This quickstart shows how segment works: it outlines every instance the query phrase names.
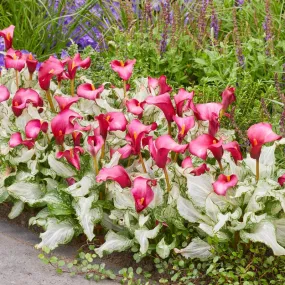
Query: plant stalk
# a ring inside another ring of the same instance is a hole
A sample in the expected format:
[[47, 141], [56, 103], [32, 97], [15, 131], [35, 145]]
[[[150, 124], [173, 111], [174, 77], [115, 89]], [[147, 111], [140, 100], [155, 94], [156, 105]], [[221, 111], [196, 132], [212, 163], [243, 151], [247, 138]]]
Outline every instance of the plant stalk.
[[175, 156], [173, 161], [176, 162], [177, 162], [178, 157], [178, 153], [175, 153]]
[[93, 162], [96, 176], [97, 176], [99, 171], [98, 168], [98, 164], [96, 156], [97, 155], [93, 156]]
[[17, 91], [19, 88], [19, 81], [18, 74], [18, 70], [15, 70], [16, 83]]
[[166, 181], [167, 188], [167, 192], [169, 193], [171, 189], [171, 187], [168, 174], [166, 166], [163, 168], [163, 169]]
[[74, 86], [75, 82], [74, 79], [71, 79], [70, 82], [71, 96], [74, 97]]
[[101, 153], [100, 160], [104, 158], [105, 154], [105, 140], [104, 143], [101, 149]]
[[142, 165], [143, 170], [146, 174], [147, 172], [144, 162], [141, 152], [139, 152], [139, 159]]
[[168, 135], [172, 136], [171, 135], [171, 122], [168, 122]]
[[50, 91], [50, 89], [48, 89], [47, 91], [46, 89], [46, 94], [51, 110], [51, 111], [55, 113], [56, 112], [52, 99]]
[[259, 180], [259, 159], [256, 159], [256, 182], [260, 181]]
[[221, 171], [223, 171], [223, 167], [221, 161], [222, 160], [218, 160], [218, 163]]
[[124, 99], [128, 98], [127, 97], [127, 91], [126, 88], [127, 90], [126, 86], [126, 82], [127, 81], [123, 80], [123, 87], [124, 95]]

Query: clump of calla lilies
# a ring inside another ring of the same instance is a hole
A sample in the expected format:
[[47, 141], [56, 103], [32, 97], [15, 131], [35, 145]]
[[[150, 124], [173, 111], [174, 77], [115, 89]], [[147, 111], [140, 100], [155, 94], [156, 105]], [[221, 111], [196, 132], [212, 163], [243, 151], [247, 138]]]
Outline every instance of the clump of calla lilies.
[[[5, 66], [0, 78], [0, 151], [1, 159], [0, 202], [8, 201], [14, 204], [9, 217], [13, 218], [20, 214], [26, 204], [39, 210], [37, 215], [30, 220], [31, 225], [36, 224], [45, 228], [39, 248], [45, 246], [52, 249], [71, 240], [73, 236], [84, 233], [91, 242], [95, 237], [95, 225], [101, 223], [106, 232], [105, 241], [96, 251], [99, 256], [116, 251], [126, 250], [137, 244], [139, 253], [142, 257], [154, 250], [163, 259], [172, 254], [181, 254], [187, 258], [210, 258], [214, 251], [214, 245], [207, 244], [206, 237], [216, 237], [234, 247], [250, 241], [266, 243], [276, 255], [285, 255], [285, 193], [283, 187], [285, 180], [285, 171], [275, 165], [275, 148], [284, 143], [281, 136], [275, 133], [270, 123], [258, 123], [248, 129], [247, 134], [250, 145], [249, 154], [243, 154], [233, 131], [222, 129], [222, 122], [230, 116], [227, 112], [238, 100], [235, 87], [224, 87], [219, 102], [197, 103], [194, 90], [182, 89], [174, 90], [167, 83], [167, 77], [131, 79], [136, 60], [113, 60], [109, 66], [121, 80], [120, 86], [109, 86], [107, 82], [97, 86], [81, 74], [92, 65], [90, 58], [81, 59], [80, 53], [61, 59], [52, 56], [40, 64], [34, 54], [25, 54], [13, 49], [13, 39], [14, 25], [0, 31], [6, 45]], [[188, 246], [182, 247], [187, 242]]]

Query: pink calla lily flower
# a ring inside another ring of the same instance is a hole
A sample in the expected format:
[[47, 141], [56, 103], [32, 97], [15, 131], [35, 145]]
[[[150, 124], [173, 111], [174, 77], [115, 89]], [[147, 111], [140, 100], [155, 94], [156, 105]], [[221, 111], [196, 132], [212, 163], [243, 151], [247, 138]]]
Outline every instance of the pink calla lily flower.
[[174, 99], [176, 106], [177, 115], [180, 117], [184, 116], [183, 115], [184, 108], [188, 108], [190, 107], [190, 103], [194, 96], [194, 91], [191, 92], [187, 92], [185, 89], [181, 88], [180, 90], [179, 88], [178, 94], [174, 96]]
[[129, 157], [132, 153], [133, 155], [133, 148], [130, 144], [126, 144], [126, 145], [118, 149], [110, 149], [110, 156], [112, 157], [115, 152], [119, 152], [121, 155], [120, 159], [125, 159]]
[[285, 182], [285, 174], [284, 174], [278, 178], [278, 183], [279, 183], [282, 188]]
[[[21, 115], [23, 111], [28, 105], [30, 103], [35, 107], [43, 107], [43, 101], [42, 99], [36, 91], [30, 88], [20, 88], [15, 94], [12, 100], [12, 109], [14, 113], [17, 117]], [[41, 109], [38, 111], [40, 112], [43, 110]]]
[[152, 125], [145, 125], [141, 123], [138, 119], [134, 119], [127, 125], [127, 129], [128, 133], [126, 137], [126, 140], [130, 142], [133, 148], [133, 153], [135, 154], [139, 154], [141, 150], [141, 144], [143, 137], [151, 131], [155, 130], [157, 128], [157, 124], [155, 123], [150, 124]]
[[10, 93], [6, 86], [4, 85], [0, 85], [0, 103], [5, 101], [9, 99], [10, 97]]
[[136, 210], [138, 213], [145, 209], [150, 204], [154, 197], [154, 193], [150, 186], [156, 186], [156, 180], [149, 179], [141, 177], [136, 177], [134, 180], [133, 187], [131, 190], [135, 203]]
[[75, 112], [69, 109], [64, 109], [66, 110], [61, 111], [57, 116], [52, 119], [51, 124], [51, 128], [55, 138], [56, 142], [61, 145], [63, 143], [65, 135], [70, 134], [75, 130], [74, 122], [74, 119], [82, 119], [82, 116]]
[[262, 145], [266, 143], [272, 142], [278, 140], [279, 140], [283, 137], [278, 135], [272, 131], [272, 125], [268, 123], [259, 123], [253, 125], [248, 129], [247, 134], [251, 145], [250, 154], [251, 158], [255, 159], [259, 159], [261, 152]]
[[17, 50], [10, 48], [7, 52], [4, 58], [5, 62], [5, 66], [8, 70], [8, 68], [12, 68], [16, 70], [16, 71], [20, 71], [25, 67], [26, 61], [21, 52]]
[[128, 174], [124, 168], [122, 166], [118, 165], [110, 168], [103, 168], [101, 169], [96, 177], [96, 181], [99, 182], [105, 181], [107, 180], [111, 180], [116, 182], [123, 188], [127, 187], [131, 187], [131, 181]]
[[97, 89], [95, 88], [93, 84], [85, 83], [79, 86], [77, 90], [77, 96], [83, 98], [94, 101], [98, 98], [99, 98], [101, 93], [102, 93], [104, 89], [104, 85], [99, 86]]
[[58, 104], [61, 111], [65, 110], [70, 108], [71, 105], [77, 102], [78, 102], [79, 98], [80, 97], [74, 97], [58, 96], [54, 96], [54, 97]]
[[131, 100], [126, 100], [126, 105], [128, 112], [132, 113], [133, 114], [138, 116], [138, 118], [141, 118], [144, 110], [145, 101], [141, 102], [135, 99], [129, 99]]
[[214, 114], [218, 116], [219, 116], [220, 111], [222, 108], [222, 104], [218, 103], [214, 103], [196, 104], [195, 106], [193, 102], [191, 102], [190, 106], [194, 113], [195, 117], [199, 120], [205, 121], [209, 121], [212, 120]]
[[108, 131], [118, 131], [116, 130], [125, 131], [126, 129], [127, 121], [124, 114], [121, 112], [111, 112], [104, 114], [100, 114], [99, 116], [95, 117], [98, 120], [100, 129], [100, 133], [102, 137], [103, 137], [105, 141], [107, 136]]
[[91, 61], [90, 56], [83, 60], [82, 61], [79, 53], [77, 53], [73, 58], [69, 58], [65, 59], [65, 61], [67, 64], [67, 66], [68, 70], [67, 75], [69, 78], [70, 79], [75, 79], [77, 69], [80, 67], [84, 69], [88, 69], [89, 68], [91, 64]]
[[243, 159], [239, 144], [235, 141], [225, 144], [222, 145], [223, 149], [230, 152], [236, 164], [237, 164], [239, 160], [243, 160]]
[[156, 96], [150, 96], [146, 98], [146, 103], [152, 105], [154, 105], [161, 109], [164, 114], [166, 118], [166, 119], [169, 123], [173, 121], [173, 117], [175, 114], [175, 110], [172, 104], [171, 99], [169, 93], [164, 93], [164, 94]]
[[148, 77], [148, 87], [151, 91], [151, 89], [156, 90], [158, 87], [158, 94], [156, 95], [160, 95], [169, 92], [173, 91], [172, 90], [172, 88], [166, 83], [166, 79], [167, 79], [165, 75], [163, 75], [158, 78], [159, 79]]
[[217, 161], [220, 162], [223, 155], [223, 153], [222, 140], [219, 140], [212, 136], [207, 134], [202, 134], [195, 139], [190, 142], [189, 145], [189, 149], [190, 153], [204, 160], [206, 160], [207, 156], [207, 151], [210, 150], [213, 154]]
[[65, 179], [68, 185], [69, 186], [70, 186], [76, 183], [76, 180], [72, 177], [67, 178]]
[[84, 153], [84, 149], [78, 146], [75, 147], [67, 150], [66, 150], [62, 152], [61, 151], [56, 154], [56, 158], [61, 159], [59, 158], [65, 157], [66, 160], [77, 169], [80, 170], [80, 159], [79, 154], [83, 154]]
[[110, 65], [113, 70], [113, 71], [117, 72], [120, 78], [125, 81], [129, 80], [132, 74], [134, 65], [136, 62], [136, 60], [134, 59], [132, 60], [128, 60], [125, 62], [117, 60], [113, 60]]
[[186, 117], [182, 118], [175, 115], [173, 118], [174, 122], [177, 124], [178, 128], [178, 139], [179, 143], [181, 143], [187, 134], [189, 130], [195, 126], [195, 120], [193, 116]]
[[50, 56], [49, 59], [43, 62], [39, 70], [38, 77], [40, 87], [44, 90], [49, 90], [50, 84], [51, 79], [55, 76], [57, 76], [63, 73], [64, 69], [63, 63], [61, 61], [56, 58], [52, 56]]
[[238, 179], [236, 175], [233, 175], [227, 176], [223, 174], [220, 174], [217, 180], [212, 184], [214, 189], [214, 192], [219, 195], [225, 196], [228, 190], [229, 189], [237, 185]]
[[154, 141], [150, 137], [149, 141], [149, 149], [152, 157], [159, 168], [165, 168], [166, 165], [169, 160], [168, 157], [169, 152], [172, 151], [178, 153], [183, 153], [186, 149], [188, 145], [189, 144], [183, 145], [181, 145], [177, 143], [168, 135], [163, 135], [159, 137]]
[[21, 135], [18, 131], [17, 133], [12, 134], [9, 141], [9, 145], [12, 149], [13, 148], [19, 145], [23, 145], [27, 147], [29, 149], [33, 148], [35, 143], [33, 140], [23, 140]]
[[4, 29], [0, 31], [0, 37], [3, 37], [4, 38], [5, 46], [6, 50], [9, 50], [12, 46], [14, 31], [15, 27], [14, 25], [10, 25], [9, 27]]
[[227, 109], [228, 109], [229, 105], [236, 101], [235, 90], [235, 88], [233, 87], [228, 87], [223, 91], [221, 97], [222, 95], [222, 109], [220, 115], [222, 116]]
[[193, 168], [193, 169], [190, 173], [194, 175], [195, 176], [199, 176], [205, 173], [205, 172], [210, 170], [205, 163], [204, 163], [199, 166], [195, 168], [194, 167], [192, 163], [192, 161], [191, 157], [186, 157], [182, 162], [181, 166], [183, 167], [181, 168]]
[[27, 57], [26, 59], [26, 63], [28, 68], [28, 70], [31, 76], [32, 76], [32, 75], [35, 71], [37, 67], [38, 61], [34, 58], [32, 54], [30, 53]]
[[72, 133], [72, 137], [74, 146], [80, 146], [81, 144], [82, 133], [81, 132], [73, 131]]
[[26, 125], [25, 129], [25, 133], [27, 138], [36, 139], [41, 131], [45, 133], [48, 131], [48, 122], [41, 122], [40, 120], [36, 119], [29, 121]]
[[104, 140], [102, 136], [94, 134], [93, 136], [88, 136], [87, 140], [88, 146], [87, 145], [88, 151], [91, 155], [91, 156], [95, 157], [99, 151], [103, 146], [104, 144]]

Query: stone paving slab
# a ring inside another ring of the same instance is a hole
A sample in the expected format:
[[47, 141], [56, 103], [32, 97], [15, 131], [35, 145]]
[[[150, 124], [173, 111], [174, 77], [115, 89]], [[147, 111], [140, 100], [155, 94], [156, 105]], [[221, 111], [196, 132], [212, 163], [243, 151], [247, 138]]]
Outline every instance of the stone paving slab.
[[[33, 247], [40, 241], [38, 236], [27, 229], [0, 219], [0, 285], [54, 285], [52, 284], [61, 285], [88, 285], [92, 284], [107, 285], [115, 285], [120, 283], [105, 280], [98, 283], [94, 281], [89, 281], [80, 276], [70, 277], [68, 274], [58, 275], [53, 267], [44, 264], [39, 260], [38, 255], [40, 252]], [[53, 253], [58, 256], [70, 258], [75, 254], [76, 248], [69, 246], [62, 246]]]

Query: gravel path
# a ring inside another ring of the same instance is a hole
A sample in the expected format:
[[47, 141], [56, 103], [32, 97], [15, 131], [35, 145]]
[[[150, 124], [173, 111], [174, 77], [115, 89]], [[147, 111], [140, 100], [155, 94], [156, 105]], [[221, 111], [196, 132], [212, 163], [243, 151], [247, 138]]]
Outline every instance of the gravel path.
[[[27, 229], [0, 219], [0, 285], [49, 285], [53, 284], [60, 285], [88, 285], [92, 284], [109, 285], [116, 285], [117, 283], [110, 281], [102, 281], [98, 283], [86, 280], [81, 276], [70, 277], [69, 274], [57, 275], [55, 271], [50, 265], [46, 265], [41, 262], [38, 257], [39, 251], [34, 248], [34, 245], [39, 242], [38, 236]], [[76, 248], [64, 246], [55, 251], [55, 255], [63, 257], [72, 257], [76, 251]]]

